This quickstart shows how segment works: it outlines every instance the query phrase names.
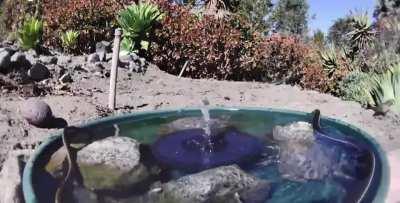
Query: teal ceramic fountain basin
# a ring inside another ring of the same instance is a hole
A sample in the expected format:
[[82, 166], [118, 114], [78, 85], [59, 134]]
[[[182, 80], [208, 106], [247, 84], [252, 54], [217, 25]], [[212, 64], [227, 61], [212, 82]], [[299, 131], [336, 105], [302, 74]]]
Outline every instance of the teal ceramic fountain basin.
[[[202, 117], [200, 109], [181, 109], [179, 110], [171, 110], [147, 112], [135, 113], [122, 116], [106, 118], [82, 125], [81, 127], [88, 129], [95, 135], [104, 136], [105, 134], [114, 135], [115, 125], [119, 127], [119, 135], [132, 137], [145, 144], [151, 144], [157, 141], [161, 134], [165, 133], [165, 126], [179, 119], [191, 117]], [[217, 118], [227, 120], [229, 124], [242, 132], [257, 137], [262, 137], [272, 132], [272, 128], [277, 125], [283, 125], [298, 121], [310, 121], [311, 115], [307, 113], [283, 110], [260, 108], [212, 108], [210, 111], [211, 118]], [[373, 155], [373, 161], [371, 165], [371, 173], [368, 177], [363, 191], [358, 194], [359, 198], [353, 202], [385, 202], [386, 195], [389, 184], [389, 169], [385, 154], [381, 148], [373, 138], [362, 130], [344, 122], [335, 119], [322, 117], [321, 122], [322, 126], [328, 126], [338, 130], [342, 133], [355, 139], [363, 142], [371, 151]], [[49, 160], [51, 155], [61, 147], [62, 143], [60, 134], [49, 137], [49, 139], [40, 145], [25, 167], [23, 175], [23, 194], [27, 203], [34, 203], [51, 202], [54, 198], [54, 194], [50, 191], [54, 190], [54, 185], [48, 183], [49, 175], [47, 175], [44, 169]], [[272, 197], [270, 202], [282, 203], [287, 202], [306, 202], [308, 197], [301, 197], [295, 194], [289, 197], [282, 189], [278, 187]], [[303, 187], [295, 184], [284, 182], [285, 188], [294, 187], [302, 193], [318, 193], [320, 185], [313, 183]], [[272, 171], [267, 174], [275, 174], [274, 169], [268, 168], [264, 169]]]

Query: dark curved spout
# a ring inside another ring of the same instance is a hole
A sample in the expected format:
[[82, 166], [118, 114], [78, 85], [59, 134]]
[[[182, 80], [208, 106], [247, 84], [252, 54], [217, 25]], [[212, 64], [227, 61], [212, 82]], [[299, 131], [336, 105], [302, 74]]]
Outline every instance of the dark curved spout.
[[334, 144], [342, 144], [342, 145], [350, 147], [359, 151], [363, 151], [362, 150], [360, 146], [358, 146], [350, 141], [333, 137], [328, 135], [328, 133], [324, 132], [326, 131], [322, 129], [320, 121], [321, 117], [321, 114], [319, 109], [317, 109], [312, 112], [313, 116], [312, 121], [312, 125], [315, 132], [314, 131], [314, 136], [318, 139], [324, 139], [333, 143]]
[[88, 139], [92, 136], [81, 128], [76, 127], [72, 126], [67, 126], [69, 127], [64, 128], [62, 136], [63, 147], [64, 146], [66, 150], [66, 157], [68, 166], [67, 171], [62, 181], [56, 191], [55, 200], [56, 203], [60, 203], [67, 202], [63, 199], [65, 199], [64, 195], [67, 184], [72, 183], [69, 181], [76, 181], [80, 187], [81, 186], [83, 185], [83, 180], [82, 175], [81, 175], [76, 162], [76, 150], [74, 150], [71, 146], [76, 140], [75, 136], [76, 137], [80, 134], [85, 134], [85, 139]]
[[320, 114], [321, 114], [319, 109], [315, 109], [311, 114], [313, 115], [312, 124], [313, 129], [317, 131], [321, 130], [320, 119]]

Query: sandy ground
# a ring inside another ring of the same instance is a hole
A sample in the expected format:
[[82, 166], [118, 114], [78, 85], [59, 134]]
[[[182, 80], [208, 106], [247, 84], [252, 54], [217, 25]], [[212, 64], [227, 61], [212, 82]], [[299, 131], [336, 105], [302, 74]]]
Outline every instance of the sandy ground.
[[[118, 93], [117, 106], [134, 111], [145, 111], [157, 109], [191, 107], [201, 106], [201, 100], [207, 98], [213, 106], [222, 106], [269, 107], [310, 112], [316, 108], [320, 109], [323, 115], [340, 119], [363, 129], [372, 135], [390, 156], [391, 165], [399, 170], [392, 170], [392, 181], [390, 202], [400, 202], [400, 158], [400, 116], [392, 114], [386, 117], [373, 117], [374, 111], [364, 109], [358, 104], [354, 102], [343, 101], [337, 98], [312, 91], [305, 91], [293, 86], [267, 84], [252, 82], [237, 82], [206, 80], [196, 80], [176, 77], [165, 73], [151, 66], [145, 74], [132, 73], [128, 75], [128, 70], [120, 69], [118, 80]], [[70, 85], [71, 91], [42, 97], [51, 107], [55, 116], [63, 118], [71, 125], [77, 124], [100, 117], [104, 108], [107, 104], [109, 82], [107, 78], [86, 75], [82, 73], [73, 75], [74, 82]], [[25, 99], [9, 93], [0, 93], [0, 167], [8, 151], [15, 149], [33, 148], [56, 130], [41, 129], [30, 126], [22, 118], [19, 111]]]

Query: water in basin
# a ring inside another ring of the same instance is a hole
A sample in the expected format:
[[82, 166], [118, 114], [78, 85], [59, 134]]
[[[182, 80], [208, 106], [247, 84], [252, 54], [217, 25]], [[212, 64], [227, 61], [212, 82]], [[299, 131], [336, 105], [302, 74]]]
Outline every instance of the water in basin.
[[[310, 121], [303, 116], [279, 113], [267, 116], [263, 111], [245, 111], [205, 110], [199, 111], [181, 112], [159, 116], [148, 116], [142, 119], [118, 121], [119, 135], [134, 138], [144, 145], [149, 146], [154, 162], [167, 172], [158, 177], [154, 177], [154, 182], [167, 182], [194, 173], [224, 165], [236, 164], [247, 173], [269, 182], [271, 186], [269, 193], [262, 202], [282, 203], [331, 202], [357, 202], [362, 199], [366, 202], [372, 201], [375, 194], [366, 192], [368, 188], [379, 184], [379, 182], [371, 182], [371, 178], [379, 169], [373, 149], [366, 139], [352, 136], [353, 131], [337, 126], [331, 126], [329, 122], [322, 123], [324, 130], [315, 134], [315, 143], [307, 152], [305, 157], [297, 157], [293, 154], [295, 161], [289, 159], [289, 167], [284, 168], [282, 162], [283, 145], [272, 136], [274, 126], [281, 126], [300, 121]], [[128, 193], [122, 196], [110, 193], [104, 194], [99, 193], [98, 196], [113, 197], [116, 202], [143, 195], [139, 192], [132, 192], [131, 197]], [[105, 133], [114, 123], [107, 125], [90, 128], [95, 133]], [[146, 193], [149, 185], [145, 185], [142, 191]], [[140, 202], [146, 202], [145, 200], [132, 198]], [[288, 174], [283, 173], [289, 170]], [[324, 138], [329, 135], [329, 139]]]

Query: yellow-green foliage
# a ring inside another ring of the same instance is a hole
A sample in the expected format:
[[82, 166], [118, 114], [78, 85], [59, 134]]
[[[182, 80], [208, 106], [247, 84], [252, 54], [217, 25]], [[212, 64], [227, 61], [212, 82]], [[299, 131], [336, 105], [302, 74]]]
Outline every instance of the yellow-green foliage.
[[338, 67], [338, 58], [337, 56], [335, 47], [332, 45], [330, 46], [324, 50], [319, 52], [322, 62], [324, 69], [328, 74], [328, 75], [332, 75]]
[[62, 46], [66, 51], [70, 51], [76, 48], [77, 42], [78, 42], [79, 32], [77, 31], [70, 30], [66, 32], [61, 34], [60, 39], [61, 37]]
[[371, 90], [370, 92], [373, 99], [373, 105], [378, 106], [389, 101], [394, 101], [392, 108], [397, 111], [400, 111], [400, 64], [396, 64], [390, 68], [385, 72], [381, 74], [375, 74], [371, 81]]
[[118, 16], [118, 21], [120, 25], [123, 30], [123, 38], [121, 47], [123, 51], [128, 52], [132, 52], [141, 49], [147, 50], [149, 45], [149, 36], [153, 28], [154, 24], [158, 21], [162, 19], [162, 14], [157, 6], [149, 3], [140, 3], [129, 6], [125, 9], [121, 11]]
[[32, 17], [28, 17], [25, 21], [22, 26], [18, 31], [18, 40], [20, 45], [23, 49], [27, 49], [36, 48], [40, 42], [42, 36], [43, 30], [43, 23], [42, 21]]

